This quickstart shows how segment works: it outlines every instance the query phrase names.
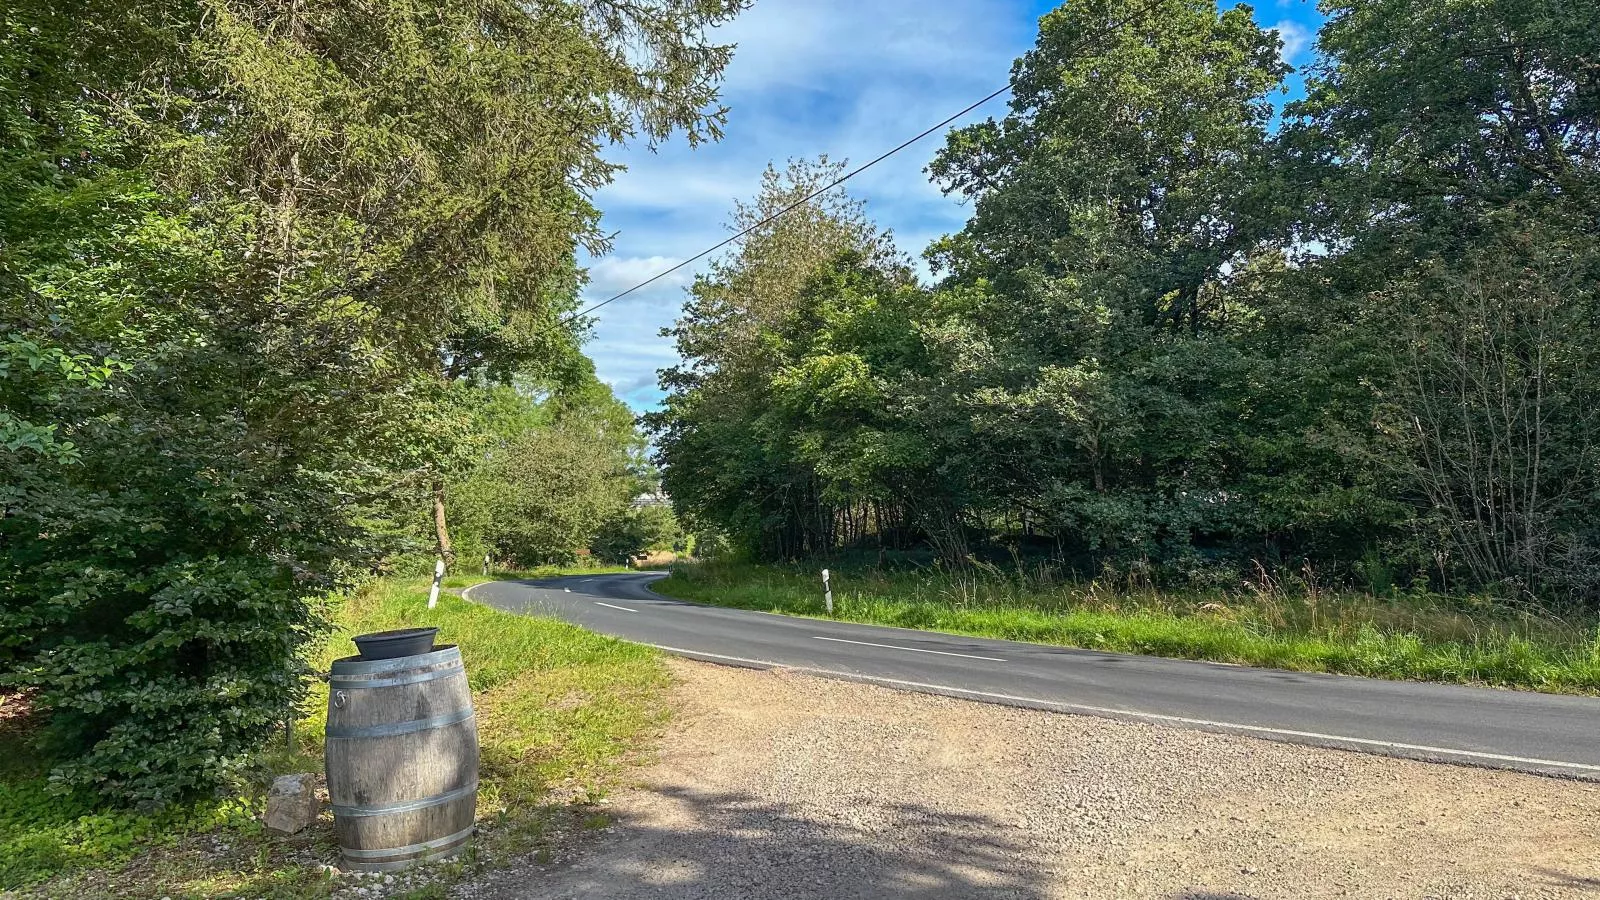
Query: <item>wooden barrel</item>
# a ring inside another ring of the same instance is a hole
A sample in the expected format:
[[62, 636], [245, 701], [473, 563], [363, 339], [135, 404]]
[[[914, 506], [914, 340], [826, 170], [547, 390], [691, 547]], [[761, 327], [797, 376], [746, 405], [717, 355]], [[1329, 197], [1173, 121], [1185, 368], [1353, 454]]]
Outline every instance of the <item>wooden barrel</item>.
[[478, 781], [479, 746], [469, 687], [458, 648], [449, 645], [428, 653], [385, 660], [342, 659], [332, 663], [325, 751], [326, 775], [337, 837], [346, 869], [383, 872], [454, 855], [463, 848], [473, 832]]

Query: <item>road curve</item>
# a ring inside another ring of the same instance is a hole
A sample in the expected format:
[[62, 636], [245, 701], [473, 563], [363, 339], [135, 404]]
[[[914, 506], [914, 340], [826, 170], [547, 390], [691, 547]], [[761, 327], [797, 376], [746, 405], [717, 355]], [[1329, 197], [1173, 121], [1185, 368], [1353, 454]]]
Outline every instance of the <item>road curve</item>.
[[471, 600], [509, 611], [553, 616], [599, 632], [698, 659], [758, 667], [782, 667], [911, 690], [1024, 707], [1142, 721], [1416, 759], [1491, 767], [1600, 782], [1600, 699], [1479, 688], [1391, 681], [1128, 655], [712, 607], [665, 597], [648, 589], [657, 572], [482, 583], [465, 593]]

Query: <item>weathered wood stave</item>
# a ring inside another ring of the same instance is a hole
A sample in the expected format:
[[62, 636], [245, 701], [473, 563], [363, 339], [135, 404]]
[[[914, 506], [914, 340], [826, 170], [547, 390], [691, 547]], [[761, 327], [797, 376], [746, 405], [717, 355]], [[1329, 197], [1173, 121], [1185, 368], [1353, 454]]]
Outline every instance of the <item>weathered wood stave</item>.
[[470, 840], [475, 816], [479, 752], [475, 718], [465, 672], [458, 648], [445, 647], [417, 656], [371, 661], [355, 657], [335, 661], [331, 673], [325, 762], [337, 836], [346, 868], [361, 871], [392, 871], [458, 854]]

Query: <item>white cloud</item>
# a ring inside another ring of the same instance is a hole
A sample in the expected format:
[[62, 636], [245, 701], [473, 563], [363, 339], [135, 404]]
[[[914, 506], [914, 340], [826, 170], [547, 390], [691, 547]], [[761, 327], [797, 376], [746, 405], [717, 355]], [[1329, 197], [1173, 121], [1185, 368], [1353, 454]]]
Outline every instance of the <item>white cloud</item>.
[[[670, 340], [659, 336], [659, 329], [671, 320], [681, 300], [681, 289], [649, 287], [596, 311], [598, 321], [594, 338], [586, 347], [586, 352], [595, 360], [597, 376], [612, 387], [615, 393], [636, 410], [647, 409], [660, 401], [662, 395], [656, 387], [656, 372], [675, 363], [677, 359]], [[585, 301], [593, 303], [605, 298], [586, 294]]]
[[[585, 296], [597, 295], [590, 302], [597, 302], [661, 275], [680, 263], [681, 257], [655, 255], [644, 257], [606, 257], [589, 264], [589, 282]], [[661, 277], [649, 286], [653, 288], [682, 288], [693, 282], [693, 273], [686, 267]]]
[[998, 71], [1002, 79], [1017, 48], [1013, 45], [1019, 34], [1031, 41], [1034, 23], [1026, 3], [964, 0], [942, 4], [936, 13], [920, 0], [810, 0], [804, 3], [759, 4], [724, 28], [718, 37], [738, 44], [735, 62], [728, 70], [726, 82], [729, 94], [790, 88], [831, 90], [828, 81], [858, 86], [874, 81], [921, 74], [947, 80], [964, 72], [987, 67], [999, 56], [1004, 65]]
[[1313, 42], [1314, 33], [1303, 24], [1290, 20], [1283, 20], [1271, 26], [1271, 30], [1276, 31], [1283, 43], [1279, 54], [1286, 63], [1295, 64], [1298, 56]]

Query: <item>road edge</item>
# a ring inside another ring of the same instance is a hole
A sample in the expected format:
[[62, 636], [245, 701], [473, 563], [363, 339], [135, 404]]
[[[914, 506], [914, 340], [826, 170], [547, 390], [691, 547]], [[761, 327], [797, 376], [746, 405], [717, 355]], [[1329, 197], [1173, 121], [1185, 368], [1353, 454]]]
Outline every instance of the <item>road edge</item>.
[[[1589, 783], [1600, 784], [1600, 766], [1385, 741], [1206, 720], [1141, 711], [1090, 706], [869, 675], [703, 652], [646, 642], [630, 641], [674, 656], [708, 664], [755, 670], [788, 672], [946, 698], [1065, 715], [1079, 715], [1154, 726], [1266, 740], [1286, 744], [1424, 762]], [[531, 585], [532, 580], [518, 579], [480, 582], [462, 590], [462, 597], [472, 603], [470, 591], [487, 584]], [[647, 582], [641, 588], [662, 600], [718, 609], [726, 608], [656, 593]]]

